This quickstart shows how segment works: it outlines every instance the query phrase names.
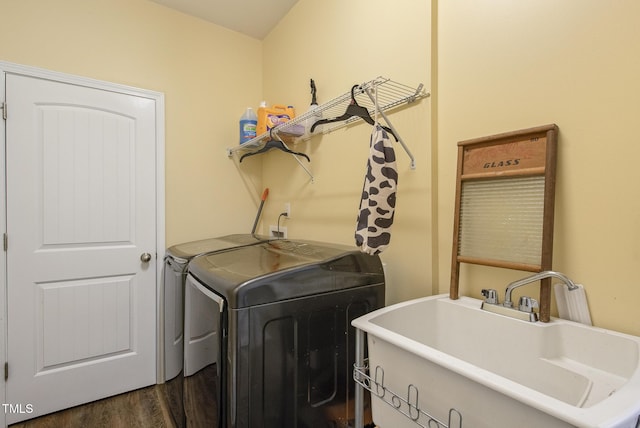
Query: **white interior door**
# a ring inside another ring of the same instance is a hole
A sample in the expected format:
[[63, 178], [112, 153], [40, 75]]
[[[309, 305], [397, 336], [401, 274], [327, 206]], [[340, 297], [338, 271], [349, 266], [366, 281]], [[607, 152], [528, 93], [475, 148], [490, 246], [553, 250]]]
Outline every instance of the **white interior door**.
[[9, 108], [6, 126], [7, 227], [8, 239], [7, 263], [8, 359], [7, 402], [31, 406], [32, 412], [7, 414], [7, 424], [155, 383], [156, 369], [156, 104], [151, 98], [17, 74], [7, 73], [6, 78], [6, 101]]

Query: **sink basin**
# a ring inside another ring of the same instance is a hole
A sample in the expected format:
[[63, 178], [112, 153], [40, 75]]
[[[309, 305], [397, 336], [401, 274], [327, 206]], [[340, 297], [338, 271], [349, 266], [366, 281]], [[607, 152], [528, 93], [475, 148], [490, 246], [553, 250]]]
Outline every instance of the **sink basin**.
[[[453, 301], [446, 295], [418, 299], [383, 308], [354, 320], [353, 326], [367, 333], [370, 373], [384, 373], [384, 385], [376, 386], [405, 397], [409, 385], [419, 391], [420, 403], [415, 405], [446, 422], [449, 410], [454, 409], [461, 414], [465, 427], [513, 427], [516, 420], [518, 427], [623, 427], [636, 428], [640, 422], [640, 338], [555, 318], [549, 323], [532, 323], [481, 310], [481, 300], [464, 297]], [[373, 399], [374, 421], [382, 428], [416, 425]]]

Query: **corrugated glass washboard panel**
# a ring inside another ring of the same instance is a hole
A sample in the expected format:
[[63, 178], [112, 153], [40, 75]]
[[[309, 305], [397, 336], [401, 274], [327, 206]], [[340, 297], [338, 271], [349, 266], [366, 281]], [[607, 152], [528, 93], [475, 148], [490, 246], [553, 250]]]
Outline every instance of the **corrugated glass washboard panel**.
[[[459, 142], [452, 254], [450, 297], [456, 300], [459, 296], [460, 263], [467, 263], [534, 272], [551, 269], [553, 254], [555, 179], [557, 159], [557, 139], [558, 127], [554, 124], [542, 126]], [[548, 322], [550, 318], [551, 294], [551, 281], [545, 279], [540, 282], [540, 321]]]
[[460, 223], [458, 245], [458, 255], [463, 257], [494, 260], [535, 265], [539, 264], [542, 256], [542, 242], [545, 180], [544, 176], [534, 176], [532, 177], [500, 178], [487, 180], [469, 181], [462, 182], [460, 208]]

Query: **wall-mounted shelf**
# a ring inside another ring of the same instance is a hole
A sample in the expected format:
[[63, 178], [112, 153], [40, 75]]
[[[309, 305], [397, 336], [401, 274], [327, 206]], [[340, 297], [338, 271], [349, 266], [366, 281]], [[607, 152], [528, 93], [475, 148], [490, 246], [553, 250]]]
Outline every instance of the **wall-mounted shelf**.
[[[321, 105], [316, 109], [298, 116], [292, 120], [254, 138], [246, 143], [227, 149], [227, 155], [231, 158], [234, 154], [241, 157], [264, 149], [267, 142], [277, 139], [287, 148], [287, 144], [300, 140], [305, 141], [318, 134], [325, 134], [362, 119], [355, 116], [343, 121], [318, 125], [313, 134], [300, 135], [298, 130], [310, 120], [314, 122], [320, 118], [327, 119], [341, 116], [352, 101], [352, 92], [349, 91]], [[410, 104], [422, 98], [429, 97], [429, 93], [424, 91], [423, 84], [413, 87], [396, 82], [384, 77], [380, 77], [358, 85], [353, 94], [356, 101], [359, 105], [366, 108], [371, 116], [381, 118], [393, 132], [411, 160], [411, 167], [415, 169], [415, 159], [388, 119], [385, 113], [403, 105]], [[312, 175], [298, 157], [293, 155], [298, 162], [313, 179]]]

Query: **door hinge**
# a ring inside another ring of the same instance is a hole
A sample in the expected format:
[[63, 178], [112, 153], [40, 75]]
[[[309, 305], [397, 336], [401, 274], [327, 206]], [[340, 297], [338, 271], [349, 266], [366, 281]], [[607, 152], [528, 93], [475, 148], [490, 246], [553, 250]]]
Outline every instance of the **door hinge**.
[[6, 102], [2, 102], [0, 105], [0, 107], [2, 110], [2, 116], [4, 120], [7, 120], [7, 106]]
[[5, 233], [3, 233], [3, 248], [5, 252], [8, 251], [8, 235]]
[[4, 376], [5, 382], [8, 378], [8, 362], [5, 362], [4, 367]]

